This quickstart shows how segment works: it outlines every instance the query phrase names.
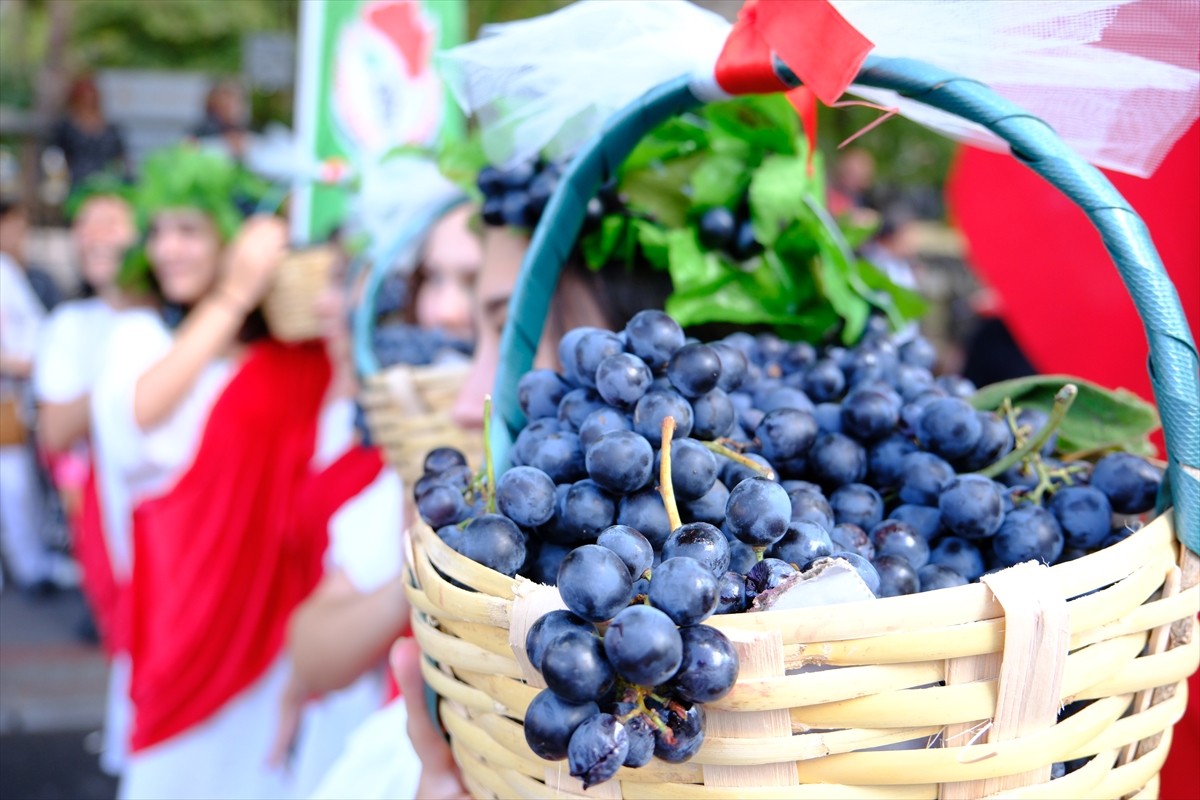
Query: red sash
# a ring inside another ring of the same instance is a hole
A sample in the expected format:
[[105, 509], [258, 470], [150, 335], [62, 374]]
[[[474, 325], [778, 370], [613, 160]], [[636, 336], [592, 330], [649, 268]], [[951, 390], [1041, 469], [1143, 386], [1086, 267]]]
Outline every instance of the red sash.
[[280, 654], [289, 613], [317, 583], [326, 542], [325, 526], [299, 525], [299, 502], [309, 481], [319, 415], [331, 370], [321, 345], [286, 346], [269, 340], [250, 347], [246, 360], [211, 409], [193, 464], [167, 494], [141, 503], [133, 514], [134, 571], [131, 586], [131, 695], [136, 711], [131, 746], [136, 753], [201, 723], [259, 678]]
[[91, 610], [105, 651], [110, 655], [128, 651], [129, 630], [127, 615], [121, 613], [120, 586], [115, 579], [104, 533], [94, 464], [90, 464], [79, 508], [72, 521], [73, 553], [81, 568], [82, 588]]

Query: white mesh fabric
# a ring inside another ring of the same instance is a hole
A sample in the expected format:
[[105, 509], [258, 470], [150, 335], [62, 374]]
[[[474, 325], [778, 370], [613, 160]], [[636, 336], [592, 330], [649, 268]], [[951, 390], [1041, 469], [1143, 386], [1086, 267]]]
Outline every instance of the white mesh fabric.
[[544, 17], [483, 27], [480, 40], [445, 51], [436, 59], [448, 86], [466, 113], [476, 115], [481, 125], [485, 150], [491, 162], [505, 167], [531, 159], [544, 150], [552, 160], [569, 155], [596, 132], [611, 115], [653, 87], [681, 75], [710, 74], [731, 26], [727, 21], [684, 0], [649, 0], [633, 1], [582, 0]]
[[369, 258], [373, 262], [390, 255], [394, 260], [390, 268], [406, 273], [415, 266], [416, 257], [423, 244], [422, 240], [409, 242], [402, 250], [395, 252], [396, 237], [406, 231], [408, 223], [430, 208], [441, 206], [461, 194], [461, 190], [442, 175], [433, 161], [419, 156], [400, 155], [386, 160], [362, 173], [360, 189], [353, 197], [346, 224], [348, 236], [363, 234], [369, 239]]
[[[983, 83], [1048, 122], [1069, 145], [1093, 164], [1141, 176], [1149, 176], [1200, 112], [1200, 3], [1195, 0], [830, 0], [842, 15], [875, 44], [874, 55], [915, 58]], [[508, 166], [545, 151], [552, 159], [569, 155], [600, 128], [610, 115], [655, 85], [686, 73], [707, 80], [730, 28], [726, 21], [683, 0], [583, 0], [553, 14], [529, 20], [485, 27], [479, 40], [442, 54], [438, 64], [461, 106], [481, 122], [486, 153], [493, 163]], [[898, 107], [903, 115], [953, 138], [1004, 151], [1007, 145], [983, 128], [889, 92], [854, 86], [850, 92], [882, 105]]]
[[[900, 14], [893, 0], [831, 0], [840, 13], [875, 44], [874, 55], [915, 58], [984, 83], [1009, 100], [1047, 121], [1068, 144], [1094, 165], [1145, 177], [1151, 174], [1200, 112], [1200, 3], [1185, 0], [907, 0]], [[879, 104], [898, 107], [902, 115], [951, 137], [1001, 151], [1008, 146], [983, 128], [886, 91], [855, 86], [849, 91]]]

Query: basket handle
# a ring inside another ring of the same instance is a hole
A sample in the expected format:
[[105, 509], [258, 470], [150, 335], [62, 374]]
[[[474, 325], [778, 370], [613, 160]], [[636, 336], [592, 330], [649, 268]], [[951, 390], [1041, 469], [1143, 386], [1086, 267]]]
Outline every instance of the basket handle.
[[462, 193], [442, 202], [430, 205], [406, 222], [380, 257], [371, 264], [361, 300], [354, 309], [352, 322], [353, 348], [355, 364], [360, 377], [364, 378], [378, 373], [382, 368], [374, 352], [372, 339], [376, 321], [376, 308], [379, 291], [395, 261], [403, 250], [426, 235], [432, 226], [445, 215], [469, 199]]
[[[1150, 351], [1149, 373], [1162, 421], [1168, 453], [1167, 475], [1160, 498], [1160, 507], [1174, 503], [1176, 532], [1192, 551], [1200, 550], [1200, 361], [1176, 290], [1168, 277], [1143, 221], [1102, 174], [1070, 149], [1044, 121], [1001, 97], [981, 83], [914, 60], [868, 56], [855, 83], [889, 89], [986, 127], [1008, 142], [1014, 155], [1083, 209], [1100, 234], [1143, 320]], [[681, 77], [651, 90], [619, 113], [573, 158], [537, 226], [511, 298], [508, 321], [501, 340], [500, 362], [493, 394], [496, 409], [505, 424], [493, 426], [493, 453], [505, 459], [513, 437], [524, 421], [517, 399], [517, 380], [531, 367], [561, 268], [572, 251], [583, 222], [587, 203], [646, 134], [663, 122], [705, 102], [694, 94], [688, 77]], [[800, 82], [783, 67], [779, 76], [792, 86]]]

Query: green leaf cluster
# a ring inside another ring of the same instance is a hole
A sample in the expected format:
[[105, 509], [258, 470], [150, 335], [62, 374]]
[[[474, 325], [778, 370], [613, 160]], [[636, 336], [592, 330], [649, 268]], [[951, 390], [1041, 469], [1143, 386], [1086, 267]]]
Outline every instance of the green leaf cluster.
[[1148, 437], [1161, 426], [1154, 406], [1125, 389], [1112, 390], [1076, 377], [1060, 375], [1037, 375], [1002, 382], [981, 388], [970, 400], [978, 410], [995, 410], [1001, 408], [1007, 398], [1016, 408], [1032, 408], [1048, 413], [1054, 402], [1054, 395], [1067, 383], [1075, 384], [1079, 393], [1058, 430], [1058, 450], [1066, 454], [1097, 455], [1114, 450], [1124, 450], [1145, 456], [1155, 456], [1156, 449]]
[[[271, 185], [221, 153], [200, 148], [192, 144], [182, 144], [154, 151], [144, 160], [139, 181], [130, 197], [141, 231], [146, 232], [155, 215], [172, 209], [195, 209], [204, 213], [213, 221], [223, 240], [228, 241], [237, 231], [247, 210], [252, 209], [269, 195]], [[131, 288], [143, 288], [150, 268], [142, 248], [138, 247], [133, 250], [123, 265], [119, 279], [124, 286]]]
[[[846, 343], [859, 339], [872, 312], [883, 312], [897, 329], [925, 311], [921, 297], [892, 283], [883, 272], [857, 257], [853, 251], [872, 231], [858, 228], [845, 234], [825, 208], [825, 175], [820, 155], [810, 156], [795, 112], [783, 96], [746, 97], [715, 104], [664, 123], [644, 138], [623, 165], [617, 180], [627, 208], [608, 217], [580, 241], [581, 253], [594, 270], [612, 261], [668, 270], [675, 290], [665, 309], [686, 326], [714, 322], [771, 326], [787, 338], [819, 340], [838, 332]], [[727, 253], [704, 249], [696, 229], [703, 212], [723, 206], [750, 220], [763, 253], [739, 263]]]

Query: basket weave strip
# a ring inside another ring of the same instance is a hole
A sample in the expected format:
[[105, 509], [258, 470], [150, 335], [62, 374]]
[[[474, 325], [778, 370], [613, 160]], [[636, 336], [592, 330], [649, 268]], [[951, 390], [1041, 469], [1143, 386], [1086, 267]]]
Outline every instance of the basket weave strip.
[[[1186, 678], [1200, 663], [1195, 617], [1200, 585], [1182, 589], [1170, 516], [1164, 516], [1115, 546], [1064, 565], [1005, 571], [993, 587], [980, 584], [929, 594], [873, 601], [873, 620], [859, 620], [863, 604], [709, 618], [738, 646], [745, 669], [731, 694], [707, 707], [710, 717], [705, 744], [687, 765], [652, 764], [643, 769], [620, 771], [613, 781], [584, 793], [564, 767], [539, 760], [524, 741], [520, 720], [541, 685], [522, 654], [525, 630], [548, 608], [562, 606], [556, 590], [493, 572], [451, 550], [427, 527], [413, 532], [408, 593], [414, 607], [413, 631], [425, 654], [423, 672], [439, 703], [461, 766], [479, 796], [696, 797], [1120, 797], [1151, 789], [1170, 742], [1169, 730], [1186, 708]], [[1027, 663], [1015, 650], [1037, 652], [1039, 634], [1014, 634], [1024, 619], [1046, 618], [1037, 607], [1058, 615], [1060, 671], [1042, 705], [1050, 711], [1001, 737], [992, 734], [1005, 724], [996, 702], [1015, 678], [1004, 662]], [[968, 682], [940, 684], [965, 665], [992, 658], [999, 667]], [[1058, 781], [1048, 781], [1051, 763], [1092, 756], [1087, 766]], [[928, 619], [921, 604], [946, 608], [953, 594], [978, 615], [969, 620], [958, 607]], [[1059, 705], [1076, 699], [1096, 701], [1061, 722], [1054, 722]], [[834, 634], [827, 640], [797, 638], [816, 630]], [[896, 605], [910, 613], [908, 626], [899, 626]], [[1015, 601], [1031, 581], [1040, 588]]]
[[290, 252], [280, 266], [271, 286], [262, 301], [262, 311], [272, 336], [279, 341], [290, 342], [304, 341], [319, 338], [322, 332], [321, 322], [315, 311], [317, 297], [330, 285], [332, 269], [338, 257], [335, 248], [323, 246]]
[[453, 420], [450, 410], [469, 371], [468, 363], [421, 367], [399, 364], [364, 378], [360, 399], [373, 440], [382, 447], [386, 458], [406, 482], [413, 483], [422, 475], [425, 456], [432, 449], [445, 446], [459, 448], [473, 465], [479, 465], [481, 450], [478, 433], [466, 431]]

